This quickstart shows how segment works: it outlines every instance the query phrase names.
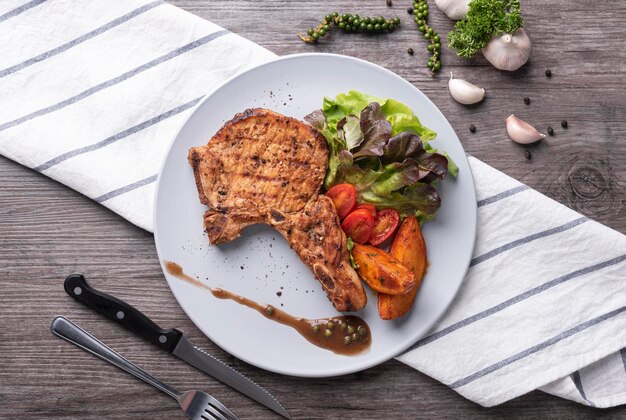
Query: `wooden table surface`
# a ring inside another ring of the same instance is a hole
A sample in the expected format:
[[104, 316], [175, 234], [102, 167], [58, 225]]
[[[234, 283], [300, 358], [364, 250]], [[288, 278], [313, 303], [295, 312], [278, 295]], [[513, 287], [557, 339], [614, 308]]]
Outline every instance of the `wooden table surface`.
[[[101, 206], [55, 182], [6, 159], [0, 158], [0, 387], [0, 418], [64, 418], [69, 419], [182, 418], [175, 401], [128, 375], [52, 336], [48, 328], [55, 315], [66, 315], [163, 380], [183, 389], [202, 389], [215, 395], [243, 418], [274, 418], [273, 413], [171, 356], [160, 352], [66, 297], [62, 284], [66, 274], [83, 271], [94, 285], [132, 303], [162, 325], [180, 327], [196, 343], [273, 392], [295, 418], [555, 418], [626, 417], [626, 407], [599, 411], [536, 391], [489, 410], [472, 403], [436, 381], [394, 360], [369, 370], [333, 379], [300, 379], [268, 373], [233, 358], [210, 342], [186, 317], [169, 290], [160, 271], [152, 235], [133, 226]], [[464, 61], [443, 47], [443, 71], [433, 79], [425, 69], [425, 43], [407, 14], [408, 0], [393, 0], [393, 7], [387, 7], [384, 0], [305, 1], [273, 0], [174, 0], [174, 4], [240, 34], [279, 54], [320, 51], [352, 55], [384, 66], [401, 75], [427, 94], [448, 118], [469, 153], [560, 202], [619, 231], [626, 234], [626, 95], [626, 38], [622, 21], [626, 11], [626, 2], [597, 0], [592, 3], [561, 0], [523, 0], [526, 27], [534, 44], [529, 64], [509, 75], [489, 67], [483, 59]], [[378, 37], [334, 34], [316, 46], [302, 44], [294, 34], [315, 24], [323, 15], [334, 10], [374, 15], [399, 15], [404, 25], [393, 34]], [[522, 147], [507, 139], [503, 121], [512, 112], [545, 130], [551, 124], [557, 134], [534, 146]], [[488, 99], [480, 106], [464, 107], [452, 101], [446, 88], [449, 71], [488, 89]], [[442, 35], [452, 28], [452, 23], [431, 4], [430, 22]], [[560, 120], [567, 118], [569, 129], [561, 129]], [[467, 129], [472, 122], [478, 129], [474, 135]], [[553, 78], [545, 78], [545, 69], [552, 69]], [[530, 150], [533, 158], [525, 160], [524, 151]], [[409, 46], [416, 50], [414, 57], [407, 54]], [[525, 96], [532, 100], [528, 106], [522, 101]]]

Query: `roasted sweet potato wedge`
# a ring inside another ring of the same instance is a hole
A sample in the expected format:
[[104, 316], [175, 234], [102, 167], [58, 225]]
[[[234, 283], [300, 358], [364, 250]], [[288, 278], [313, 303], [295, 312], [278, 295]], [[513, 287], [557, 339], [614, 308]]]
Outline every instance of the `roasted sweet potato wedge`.
[[405, 218], [398, 230], [390, 249], [390, 254], [407, 267], [414, 273], [416, 281], [415, 287], [407, 293], [403, 295], [395, 295], [380, 293], [378, 295], [378, 306], [379, 316], [385, 320], [390, 320], [395, 319], [404, 315], [411, 309], [420, 284], [425, 274], [427, 266], [427, 262], [426, 245], [417, 220], [413, 215]]
[[415, 286], [415, 274], [399, 261], [388, 253], [376, 247], [365, 245], [355, 244], [352, 250], [353, 257], [358, 266], [357, 271], [363, 280], [373, 289], [381, 293], [393, 295], [402, 295], [410, 292]]

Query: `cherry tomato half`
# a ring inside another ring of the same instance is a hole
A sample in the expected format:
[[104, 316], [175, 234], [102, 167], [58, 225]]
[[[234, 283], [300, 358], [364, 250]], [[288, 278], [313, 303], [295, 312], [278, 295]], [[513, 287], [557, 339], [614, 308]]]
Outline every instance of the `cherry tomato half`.
[[350, 213], [344, 220], [341, 226], [346, 235], [351, 238], [356, 243], [361, 244], [365, 244], [370, 237], [374, 226], [374, 219], [368, 209], [358, 209]]
[[366, 209], [371, 213], [372, 217], [375, 217], [377, 212], [376, 208], [374, 205], [367, 203], [356, 204], [355, 210], [360, 209]]
[[356, 200], [357, 192], [355, 187], [350, 184], [338, 184], [329, 189], [325, 194], [332, 200], [338, 215], [342, 219], [352, 211], [356, 204]]
[[383, 242], [389, 238], [397, 228], [400, 219], [397, 211], [393, 209], [385, 209], [380, 211], [379, 211], [374, 219], [374, 226], [369, 242], [373, 245], [377, 245]]

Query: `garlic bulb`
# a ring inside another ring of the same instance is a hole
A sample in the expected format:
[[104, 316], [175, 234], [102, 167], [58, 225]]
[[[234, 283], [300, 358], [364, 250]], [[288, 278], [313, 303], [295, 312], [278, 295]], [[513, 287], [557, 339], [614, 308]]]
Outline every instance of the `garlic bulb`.
[[506, 34], [492, 38], [486, 46], [482, 50], [483, 55], [493, 66], [500, 70], [513, 71], [519, 68], [528, 61], [531, 50], [531, 43], [530, 39], [523, 28], [519, 28], [512, 34]]
[[471, 83], [461, 79], [454, 79], [451, 72], [449, 83], [449, 89], [452, 96], [459, 103], [466, 105], [474, 104], [482, 101], [485, 95], [485, 90]]
[[506, 120], [506, 127], [508, 135], [512, 140], [520, 144], [531, 144], [546, 137], [545, 135], [536, 130], [533, 126], [522, 120], [516, 117], [512, 113]]
[[469, 4], [471, 0], [435, 0], [436, 6], [443, 12], [452, 20], [460, 20], [464, 19], [469, 9]]

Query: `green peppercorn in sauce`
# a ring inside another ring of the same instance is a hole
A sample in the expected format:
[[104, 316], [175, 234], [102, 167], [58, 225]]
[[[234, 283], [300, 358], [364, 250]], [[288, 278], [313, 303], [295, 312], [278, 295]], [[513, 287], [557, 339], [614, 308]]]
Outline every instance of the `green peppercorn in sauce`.
[[372, 341], [370, 329], [366, 322], [359, 317], [351, 315], [345, 315], [319, 319], [307, 319], [291, 315], [271, 305], [263, 305], [251, 300], [220, 288], [212, 288], [184, 273], [182, 266], [170, 261], [165, 261], [166, 272], [193, 285], [209, 290], [217, 299], [228, 299], [255, 310], [268, 319], [290, 327], [297, 331], [307, 340], [314, 345], [341, 355], [347, 356], [360, 354], [368, 350]]

